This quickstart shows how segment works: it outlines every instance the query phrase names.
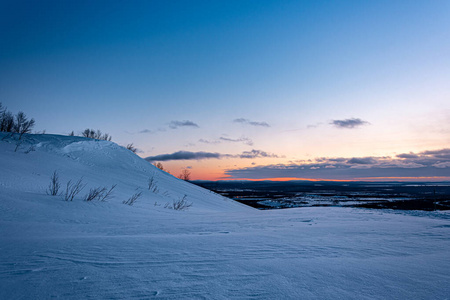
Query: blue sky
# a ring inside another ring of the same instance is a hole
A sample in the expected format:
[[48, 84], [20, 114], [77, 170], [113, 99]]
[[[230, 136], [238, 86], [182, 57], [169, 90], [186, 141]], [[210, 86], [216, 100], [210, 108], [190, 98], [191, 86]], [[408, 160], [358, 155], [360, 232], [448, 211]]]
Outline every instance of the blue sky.
[[[36, 129], [58, 134], [81, 131], [88, 127], [110, 133], [117, 143], [124, 145], [132, 142], [139, 148], [141, 157], [154, 157], [164, 154], [195, 153], [187, 158], [162, 161], [174, 175], [188, 166], [197, 179], [238, 178], [277, 178], [281, 175], [269, 166], [298, 166], [298, 170], [320, 158], [371, 158], [389, 157], [395, 161], [398, 154], [443, 150], [450, 147], [450, 56], [450, 1], [258, 1], [0, 1], [0, 101], [13, 112], [22, 110], [36, 119]], [[450, 177], [450, 170], [441, 158], [439, 168], [424, 172], [424, 177]], [[344, 175], [320, 172], [320, 178], [347, 179], [354, 175]], [[404, 173], [391, 168], [385, 175], [403, 177]], [[299, 171], [286, 177], [318, 177]], [[413, 177], [418, 177], [425, 166], [418, 164]]]

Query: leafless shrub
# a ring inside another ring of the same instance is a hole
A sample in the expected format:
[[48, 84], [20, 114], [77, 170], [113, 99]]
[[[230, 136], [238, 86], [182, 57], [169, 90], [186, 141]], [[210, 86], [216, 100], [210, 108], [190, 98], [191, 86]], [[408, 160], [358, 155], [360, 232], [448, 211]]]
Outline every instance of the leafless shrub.
[[59, 176], [57, 172], [55, 171], [54, 171], [51, 177], [51, 181], [46, 191], [47, 194], [50, 195], [54, 196], [58, 195], [61, 185], [59, 181]]
[[148, 183], [148, 190], [152, 191], [154, 193], [158, 193], [159, 191], [158, 186], [157, 188], [157, 183], [154, 177], [155, 176], [153, 176], [149, 178]]
[[101, 140], [111, 141], [111, 137], [112, 138], [108, 133], [102, 134], [103, 133], [99, 130], [88, 129], [90, 128], [86, 129], [82, 132], [82, 136], [84, 137]]
[[133, 152], [134, 153], [136, 153], [138, 149], [132, 145], [134, 144], [132, 142], [131, 144], [129, 144], [126, 146], [126, 150], [127, 149]]
[[148, 189], [150, 190], [154, 187], [155, 183], [154, 177], [153, 176], [149, 178], [148, 183]]
[[169, 203], [167, 203], [165, 204], [165, 208], [167, 208], [181, 211], [186, 210], [192, 206], [193, 204], [191, 201], [190, 203], [186, 200], [187, 196], [188, 195], [184, 195], [180, 200], [174, 200], [171, 206]]
[[112, 195], [112, 191], [114, 190], [117, 185], [118, 184], [113, 184], [115, 185], [112, 185], [110, 189], [107, 192], [105, 188], [105, 192], [98, 197], [100, 202], [101, 201], [103, 202], [113, 197]]
[[127, 200], [122, 202], [124, 203], [122, 204], [126, 204], [132, 206], [136, 201], [138, 199], [142, 196], [142, 192], [138, 192], [134, 194]]
[[77, 182], [73, 183], [72, 182], [71, 180], [68, 181], [66, 186], [66, 190], [64, 194], [64, 200], [67, 201], [72, 201], [76, 195], [77, 195], [84, 189], [85, 185], [85, 184], [82, 183], [82, 178], [80, 178]]
[[96, 188], [92, 188], [90, 189], [88, 195], [87, 193], [84, 199], [84, 200], [89, 202], [97, 198], [102, 194], [107, 191], [105, 187], [98, 187]]
[[88, 201], [92, 201], [96, 199], [103, 202], [104, 201], [105, 201], [111, 197], [113, 189], [117, 186], [115, 185], [113, 185], [108, 191], [106, 187], [103, 187], [91, 188], [89, 192], [85, 197], [84, 200], [90, 202]]
[[159, 192], [159, 189], [156, 183], [156, 179], [155, 181], [154, 176], [153, 176], [149, 178], [148, 183], [148, 189], [152, 192], [156, 194]]

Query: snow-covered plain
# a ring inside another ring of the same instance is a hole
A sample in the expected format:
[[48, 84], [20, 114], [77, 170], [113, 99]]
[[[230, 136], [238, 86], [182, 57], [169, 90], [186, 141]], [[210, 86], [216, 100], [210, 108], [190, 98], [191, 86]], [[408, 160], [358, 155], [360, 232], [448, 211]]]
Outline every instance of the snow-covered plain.
[[[344, 208], [304, 208], [264, 211], [255, 210], [175, 178], [157, 169], [131, 152], [111, 142], [52, 135], [28, 135], [16, 151], [16, 141], [9, 138], [0, 141], [0, 299], [242, 299], [450, 299], [450, 215], [445, 212], [405, 212]], [[45, 191], [55, 170], [59, 173], [63, 188], [67, 181], [82, 178], [88, 186], [71, 202], [65, 202], [61, 196], [48, 196]], [[82, 200], [89, 188], [117, 184], [113, 198], [105, 202]], [[163, 207], [184, 197], [194, 205], [184, 212]], [[121, 203], [139, 190], [143, 196], [132, 206]], [[159, 191], [148, 191], [147, 184], [152, 176]]]

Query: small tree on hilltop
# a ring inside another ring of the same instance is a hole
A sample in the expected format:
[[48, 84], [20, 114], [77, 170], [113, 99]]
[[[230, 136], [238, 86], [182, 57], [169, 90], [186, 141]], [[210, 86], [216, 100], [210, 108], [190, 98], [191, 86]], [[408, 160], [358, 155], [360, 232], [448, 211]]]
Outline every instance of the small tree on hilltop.
[[23, 134], [27, 133], [31, 133], [32, 130], [35, 124], [35, 120], [33, 119], [28, 120], [25, 114], [21, 111], [14, 116], [9, 110], [0, 103], [0, 132], [8, 132], [12, 134], [17, 133], [19, 134], [19, 140], [21, 139]]
[[188, 181], [191, 179], [191, 172], [189, 171], [190, 170], [184, 169], [178, 177], [178, 178], [183, 180]]
[[158, 162], [159, 163], [154, 163], [154, 166], [163, 171], [165, 171], [163, 166], [162, 163]]
[[35, 124], [35, 120], [33, 119], [28, 120], [26, 116], [23, 112], [20, 111], [16, 116], [16, 122], [14, 125], [14, 131], [19, 134], [19, 140], [21, 139], [22, 135], [26, 133], [30, 133]]
[[0, 131], [3, 132], [13, 132], [15, 126], [14, 117], [12, 113], [8, 111], [6, 111], [6, 107], [2, 112], [0, 118]]

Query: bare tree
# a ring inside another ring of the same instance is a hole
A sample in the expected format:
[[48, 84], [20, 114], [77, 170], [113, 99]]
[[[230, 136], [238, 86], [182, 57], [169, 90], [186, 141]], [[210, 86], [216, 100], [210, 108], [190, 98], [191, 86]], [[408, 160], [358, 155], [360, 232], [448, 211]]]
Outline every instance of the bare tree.
[[154, 163], [154, 166], [163, 171], [165, 171], [165, 170], [161, 162], [156, 162], [158, 163]]
[[21, 139], [22, 135], [26, 133], [30, 133], [35, 124], [35, 120], [33, 119], [28, 120], [26, 116], [22, 111], [18, 112], [16, 116], [16, 121], [14, 125], [14, 131], [19, 134], [19, 140]]
[[5, 111], [2, 112], [0, 122], [0, 131], [3, 132], [13, 132], [14, 130], [15, 125], [14, 118], [13, 114], [10, 112], [5, 110]]
[[183, 180], [188, 181], [191, 179], [191, 173], [188, 169], [184, 169], [178, 177], [178, 178]]
[[0, 132], [8, 132], [12, 135], [6, 135], [4, 138], [11, 136], [15, 133], [19, 133], [19, 140], [21, 139], [23, 134], [27, 133], [31, 133], [32, 129], [35, 124], [35, 120], [33, 119], [28, 120], [25, 114], [20, 111], [15, 117], [9, 110], [8, 112], [6, 106], [5, 108], [1, 102], [0, 105]]

